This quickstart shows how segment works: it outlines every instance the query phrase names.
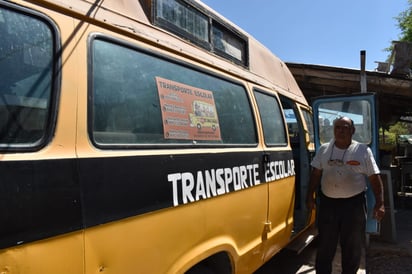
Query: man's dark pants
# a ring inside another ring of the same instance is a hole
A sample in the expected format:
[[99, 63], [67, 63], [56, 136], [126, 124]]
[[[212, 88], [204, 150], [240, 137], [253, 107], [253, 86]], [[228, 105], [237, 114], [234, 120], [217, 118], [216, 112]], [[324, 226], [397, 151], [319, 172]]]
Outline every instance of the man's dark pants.
[[366, 205], [365, 194], [363, 192], [355, 196], [348, 198], [335, 199], [327, 197], [321, 193], [320, 196], [320, 204], [318, 214], [318, 227], [319, 231], [317, 257], [316, 258], [316, 274], [328, 274], [332, 273], [332, 265], [338, 242], [340, 242], [342, 257], [342, 274], [356, 274], [359, 267], [362, 254], [362, 249], [364, 246], [366, 219]]

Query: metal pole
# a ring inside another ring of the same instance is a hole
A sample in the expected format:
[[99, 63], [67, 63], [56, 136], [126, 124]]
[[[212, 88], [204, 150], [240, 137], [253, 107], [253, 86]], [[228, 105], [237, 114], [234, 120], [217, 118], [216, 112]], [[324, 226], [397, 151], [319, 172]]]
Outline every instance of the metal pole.
[[360, 53], [361, 64], [360, 79], [361, 93], [366, 93], [367, 91], [367, 83], [365, 66], [366, 60], [366, 52], [365, 50], [361, 50]]

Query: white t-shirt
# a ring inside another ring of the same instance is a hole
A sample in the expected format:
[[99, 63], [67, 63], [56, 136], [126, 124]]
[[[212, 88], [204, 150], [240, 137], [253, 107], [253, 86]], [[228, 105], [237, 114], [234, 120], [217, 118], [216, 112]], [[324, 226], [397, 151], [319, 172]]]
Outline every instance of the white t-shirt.
[[321, 187], [323, 194], [331, 198], [346, 198], [354, 196], [366, 190], [367, 186], [367, 177], [381, 173], [376, 163], [371, 150], [367, 145], [352, 141], [351, 145], [346, 149], [340, 149], [335, 146], [334, 141], [330, 142], [322, 145], [312, 161], [311, 165], [316, 168], [322, 170]]

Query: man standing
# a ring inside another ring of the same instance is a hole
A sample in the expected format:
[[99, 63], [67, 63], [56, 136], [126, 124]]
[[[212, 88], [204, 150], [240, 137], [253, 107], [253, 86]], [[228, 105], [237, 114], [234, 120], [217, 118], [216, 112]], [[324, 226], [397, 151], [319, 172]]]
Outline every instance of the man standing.
[[379, 222], [383, 217], [385, 212], [383, 197], [383, 185], [379, 173], [380, 173], [370, 148], [351, 139], [355, 131], [354, 122], [348, 117], [339, 117], [333, 122], [334, 130], [334, 139], [329, 143], [324, 144], [320, 147], [311, 164], [313, 168], [312, 170], [307, 198], [307, 206], [310, 211], [315, 205], [315, 194], [320, 184], [320, 200], [318, 212], [318, 226], [319, 234], [316, 261], [316, 270], [317, 274], [332, 273], [332, 264], [338, 242], [340, 243], [342, 255], [342, 274], [356, 274], [359, 268], [364, 240], [366, 225], [366, 203], [365, 194], [368, 177], [376, 200], [373, 215]]

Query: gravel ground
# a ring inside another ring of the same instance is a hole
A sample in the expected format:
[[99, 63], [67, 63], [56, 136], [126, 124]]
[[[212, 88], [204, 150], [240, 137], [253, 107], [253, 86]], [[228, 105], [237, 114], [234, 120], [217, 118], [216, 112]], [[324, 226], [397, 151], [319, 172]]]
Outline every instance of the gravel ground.
[[392, 250], [380, 250], [374, 251], [367, 255], [367, 273], [374, 274], [408, 274], [412, 273], [412, 256], [406, 251], [398, 250], [400, 251]]
[[[412, 274], [412, 206], [408, 208], [396, 209], [394, 214], [396, 229], [396, 237], [395, 241], [389, 242], [382, 239], [384, 237], [371, 237], [369, 246], [366, 251], [365, 260], [362, 261], [361, 268], [357, 274]], [[316, 241], [310, 245], [299, 255], [287, 250], [282, 251], [258, 270], [254, 274], [271, 274], [275, 273], [290, 274], [315, 274], [314, 268], [316, 248]], [[339, 247], [333, 266], [334, 269], [332, 274], [336, 274], [341, 273]]]
[[395, 212], [396, 236], [396, 240], [393, 242], [386, 242], [378, 238], [376, 239], [371, 239], [370, 245], [366, 253], [366, 270], [368, 274], [407, 274], [412, 273], [412, 209], [397, 209]]

